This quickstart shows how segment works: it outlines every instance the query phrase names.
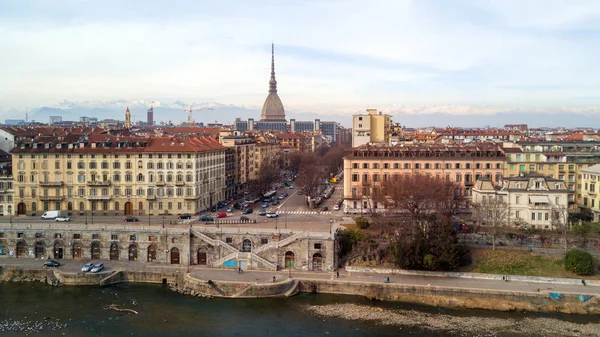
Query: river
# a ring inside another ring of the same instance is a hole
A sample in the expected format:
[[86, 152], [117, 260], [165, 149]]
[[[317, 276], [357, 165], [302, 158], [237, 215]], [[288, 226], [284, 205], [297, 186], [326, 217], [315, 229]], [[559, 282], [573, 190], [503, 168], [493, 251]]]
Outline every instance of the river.
[[[555, 315], [539, 315], [516, 313], [499, 313], [471, 310], [440, 309], [397, 303], [374, 302], [361, 297], [330, 295], [301, 294], [291, 298], [281, 298], [252, 300], [240, 299], [209, 299], [184, 296], [159, 285], [138, 285], [128, 284], [105, 287], [52, 287], [32, 281], [31, 283], [0, 283], [0, 335], [5, 336], [41, 335], [48, 336], [512, 336], [531, 336], [532, 332], [506, 332], [501, 329], [494, 331], [461, 329], [460, 324], [464, 319], [467, 325], [487, 320], [521, 320], [526, 317], [536, 320], [550, 320], [580, 326], [588, 322], [598, 321], [598, 317]], [[411, 313], [416, 317], [429, 316], [429, 322], [424, 320], [421, 326], [387, 325], [381, 322], [358, 319], [346, 319], [320, 315], [306, 308], [323, 308], [344, 305], [387, 311], [401, 310]], [[453, 319], [458, 328], [447, 330], [429, 326], [432, 318], [443, 320]], [[109, 309], [111, 304], [137, 311], [137, 314]]]

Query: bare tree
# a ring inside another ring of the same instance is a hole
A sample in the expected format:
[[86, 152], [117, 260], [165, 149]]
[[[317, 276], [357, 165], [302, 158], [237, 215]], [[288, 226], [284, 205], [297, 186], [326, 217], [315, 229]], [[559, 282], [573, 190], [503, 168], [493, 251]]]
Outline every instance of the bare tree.
[[554, 206], [551, 211], [551, 223], [552, 227], [558, 230], [562, 233], [564, 242], [564, 252], [567, 253], [568, 246], [567, 237], [567, 232], [569, 231], [568, 214], [567, 209], [563, 206]]
[[257, 190], [261, 195], [266, 193], [271, 187], [275, 183], [280, 182], [281, 176], [281, 172], [277, 164], [273, 163], [268, 159], [264, 159], [256, 176], [256, 179], [250, 182], [250, 184], [253, 188], [253, 190]]
[[496, 238], [502, 231], [504, 227], [508, 224], [509, 214], [509, 210], [508, 205], [501, 196], [494, 196], [490, 195], [478, 203], [473, 203], [474, 215], [476, 220], [479, 221], [478, 226], [484, 227], [487, 233], [492, 236], [492, 242], [493, 250], [495, 250], [496, 244]]
[[285, 167], [286, 169], [291, 171], [293, 174], [297, 174], [299, 170], [302, 163], [304, 157], [304, 153], [298, 152], [292, 152], [287, 154], [287, 159]]
[[296, 186], [307, 196], [316, 196], [324, 182], [326, 175], [318, 157], [312, 153], [305, 153], [302, 160], [299, 170], [298, 177], [296, 181]]
[[345, 153], [345, 149], [340, 146], [332, 146], [323, 156], [323, 162], [326, 167], [327, 173], [331, 175], [335, 175], [341, 171], [343, 167], [343, 160]]

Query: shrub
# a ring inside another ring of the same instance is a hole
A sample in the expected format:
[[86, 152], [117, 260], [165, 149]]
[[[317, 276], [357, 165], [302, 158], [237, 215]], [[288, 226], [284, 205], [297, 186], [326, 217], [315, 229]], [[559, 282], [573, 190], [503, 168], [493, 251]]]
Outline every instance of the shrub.
[[593, 258], [590, 253], [582, 250], [575, 249], [570, 251], [565, 254], [565, 269], [579, 275], [585, 276], [592, 275], [594, 271], [594, 263]]
[[367, 218], [361, 217], [357, 217], [355, 221], [358, 226], [362, 229], [364, 229], [368, 228], [370, 224]]
[[426, 254], [424, 257], [423, 262], [423, 268], [427, 270], [436, 270], [438, 266], [438, 260], [435, 256], [430, 254]]

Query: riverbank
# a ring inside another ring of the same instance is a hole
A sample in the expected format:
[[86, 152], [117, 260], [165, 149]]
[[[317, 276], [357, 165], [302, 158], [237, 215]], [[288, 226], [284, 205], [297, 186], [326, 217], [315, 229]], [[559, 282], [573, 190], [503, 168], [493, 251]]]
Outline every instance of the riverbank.
[[436, 332], [443, 331], [447, 333], [465, 335], [495, 335], [496, 333], [525, 335], [530, 336], [563, 336], [567, 337], [588, 336], [600, 336], [600, 324], [596, 323], [580, 324], [552, 318], [538, 317], [534, 318], [528, 317], [522, 319], [508, 318], [498, 318], [475, 316], [456, 316], [438, 313], [437, 314], [413, 310], [390, 309], [373, 306], [350, 304], [329, 304], [327, 305], [304, 305], [303, 310], [315, 316], [340, 318], [353, 321], [358, 320], [371, 321], [381, 325], [390, 325], [402, 328], [417, 328]]

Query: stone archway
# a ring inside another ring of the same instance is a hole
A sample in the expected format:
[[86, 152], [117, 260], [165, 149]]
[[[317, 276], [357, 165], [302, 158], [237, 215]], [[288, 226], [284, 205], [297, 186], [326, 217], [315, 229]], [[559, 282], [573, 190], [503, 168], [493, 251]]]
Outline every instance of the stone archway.
[[133, 215], [133, 206], [132, 202], [126, 202], [124, 206], [124, 216]]
[[171, 250], [170, 259], [170, 263], [173, 264], [179, 264], [180, 262], [180, 253], [178, 248], [177, 247], [173, 247]]
[[73, 255], [73, 259], [79, 259], [83, 258], [82, 249], [82, 248], [81, 244], [77, 243], [73, 243], [72, 251]]
[[293, 268], [295, 264], [295, 255], [292, 251], [288, 251], [285, 253], [285, 257], [284, 264], [285, 268]]
[[22, 241], [21, 241], [17, 243], [16, 248], [16, 256], [17, 258], [22, 257], [26, 257], [27, 255], [27, 250], [26, 243]]
[[242, 252], [251, 252], [252, 250], [252, 243], [250, 239], [244, 239], [242, 243]]
[[129, 245], [128, 254], [129, 261], [137, 261], [138, 255], [138, 247], [134, 244]]
[[207, 265], [207, 252], [205, 248], [199, 248], [198, 251], [197, 255], [199, 265]]
[[37, 243], [36, 241], [35, 252], [35, 257], [40, 259], [44, 257], [45, 255], [45, 246], [43, 242], [42, 241], [38, 241]]
[[156, 261], [157, 255], [157, 247], [154, 245], [149, 245], [147, 251], [147, 260], [150, 262]]
[[117, 243], [112, 243], [110, 247], [110, 260], [119, 260], [119, 247]]
[[[17, 207], [17, 215], [26, 215], [26, 204], [24, 202], [20, 202]], [[9, 212], [10, 214], [10, 209]]]
[[96, 260], [101, 258], [101, 251], [100, 244], [96, 242], [93, 242], [91, 246], [91, 258]]
[[322, 271], [323, 265], [323, 258], [321, 254], [319, 253], [315, 253], [312, 258], [312, 270], [315, 271]]
[[60, 242], [55, 242], [54, 247], [54, 259], [63, 259], [63, 253], [64, 247], [62, 243]]

